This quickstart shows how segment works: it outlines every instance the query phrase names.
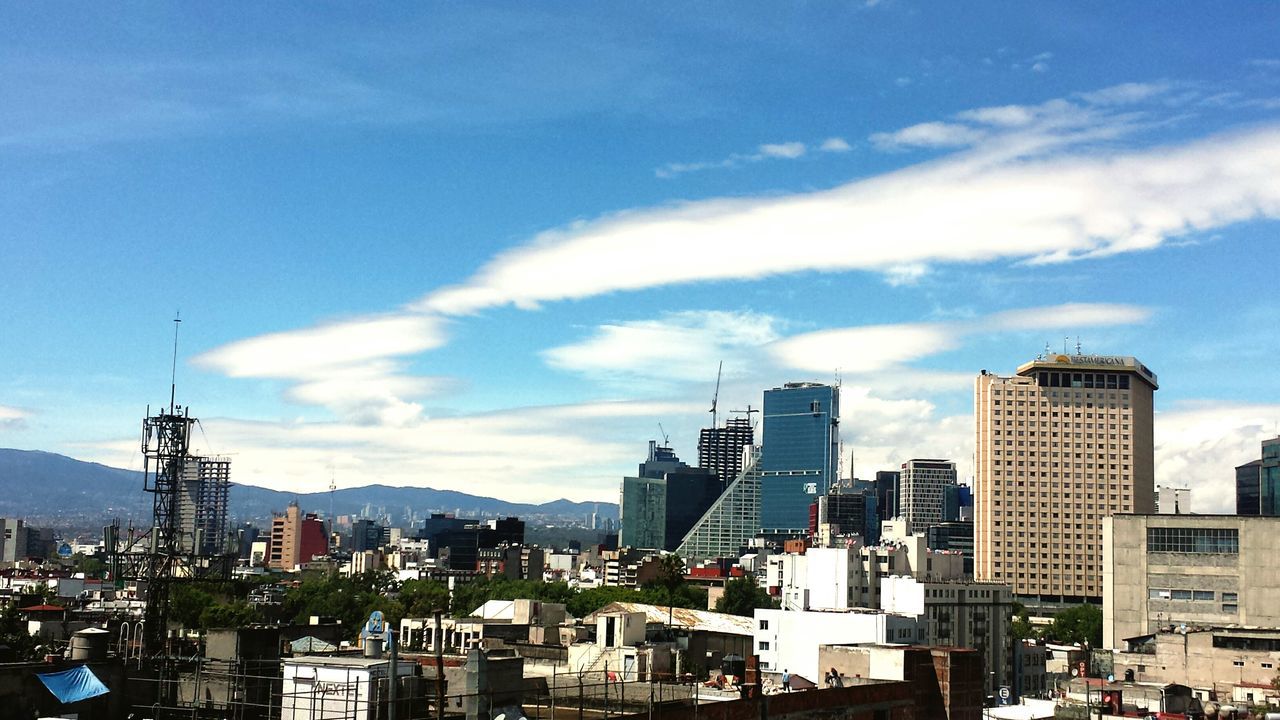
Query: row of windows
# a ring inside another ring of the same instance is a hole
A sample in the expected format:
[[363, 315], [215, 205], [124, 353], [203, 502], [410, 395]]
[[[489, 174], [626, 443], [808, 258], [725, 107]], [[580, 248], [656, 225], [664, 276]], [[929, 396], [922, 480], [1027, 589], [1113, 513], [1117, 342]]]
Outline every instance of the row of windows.
[[1114, 389], [1129, 390], [1130, 378], [1128, 374], [1114, 373], [1080, 373], [1043, 371], [1035, 373], [1037, 384], [1042, 387], [1056, 387]]
[[1147, 529], [1147, 552], [1154, 552], [1235, 554], [1239, 553], [1239, 543], [1238, 530], [1234, 528], [1182, 528], [1152, 527]]

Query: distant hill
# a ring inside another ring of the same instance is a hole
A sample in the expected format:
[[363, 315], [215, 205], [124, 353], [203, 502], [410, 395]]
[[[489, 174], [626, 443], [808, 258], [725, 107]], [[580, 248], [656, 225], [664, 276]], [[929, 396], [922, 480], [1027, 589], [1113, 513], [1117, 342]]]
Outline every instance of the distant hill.
[[[145, 524], [150, 519], [152, 496], [142, 490], [142, 473], [81, 461], [54, 453], [0, 448], [0, 516], [29, 518], [32, 524], [71, 528], [93, 528], [108, 523], [113, 518]], [[357, 514], [368, 507], [374, 515], [389, 513], [396, 524], [407, 524], [404, 516], [406, 508], [419, 515], [434, 512], [456, 512], [465, 517], [512, 515], [537, 522], [584, 522], [598, 506], [599, 518], [617, 520], [618, 510], [616, 503], [574, 502], [562, 499], [540, 504], [517, 503], [453, 491], [425, 488], [372, 485], [358, 488], [345, 488], [332, 492], [332, 506], [335, 514]], [[317, 511], [329, 514], [330, 493], [287, 493], [254, 486], [232, 484], [229, 513], [232, 520], [264, 521], [296, 500], [304, 512]]]

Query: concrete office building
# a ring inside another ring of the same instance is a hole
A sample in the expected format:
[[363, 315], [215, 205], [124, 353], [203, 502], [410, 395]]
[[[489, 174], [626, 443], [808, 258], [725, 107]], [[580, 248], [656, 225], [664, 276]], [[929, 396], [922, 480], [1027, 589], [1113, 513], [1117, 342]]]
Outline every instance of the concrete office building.
[[1218, 515], [1118, 515], [1103, 520], [1103, 618], [1104, 646], [1121, 649], [1129, 638], [1148, 635], [1171, 626], [1242, 626], [1280, 628], [1280, 568], [1275, 561], [1280, 545], [1280, 518]]
[[984, 656], [986, 691], [992, 695], [1001, 687], [1015, 688], [1014, 642], [1012, 637], [1013, 601], [1010, 587], [1002, 584], [955, 581], [947, 582], [922, 581], [906, 576], [892, 576], [881, 580], [881, 609], [886, 612], [919, 618], [925, 633], [925, 641], [928, 645], [977, 649]]
[[907, 519], [909, 531], [924, 532], [928, 527], [942, 522], [946, 519], [945, 506], [946, 489], [957, 487], [956, 463], [947, 460], [935, 459], [911, 459], [901, 465], [898, 502], [899, 506], [899, 516]]
[[1009, 583], [1017, 595], [1033, 602], [1071, 604], [1102, 599], [1102, 519], [1114, 513], [1154, 513], [1153, 400], [1158, 385], [1155, 374], [1133, 357], [1082, 355], [1045, 355], [1019, 367], [1016, 375], [1007, 378], [982, 371], [975, 383], [976, 450], [975, 513], [975, 573], [978, 580]]
[[1236, 481], [1237, 515], [1250, 515], [1280, 516], [1280, 437], [1262, 441], [1262, 458], [1236, 467]]
[[284, 513], [273, 516], [271, 537], [268, 545], [267, 566], [272, 569], [292, 571], [301, 565], [312, 561], [314, 557], [327, 555], [328, 551], [328, 539], [322, 522], [315, 513], [303, 514], [296, 503], [291, 503]]
[[1159, 486], [1157, 490], [1157, 505], [1156, 512], [1160, 514], [1191, 514], [1191, 493], [1189, 488], [1182, 488], [1170, 486]]
[[804, 533], [809, 525], [809, 508], [819, 495], [825, 495], [838, 478], [839, 452], [839, 390], [834, 386], [800, 381], [764, 391], [762, 444], [759, 468], [761, 477], [761, 529], [770, 534]]
[[177, 541], [182, 551], [199, 555], [212, 556], [226, 553], [229, 542], [227, 524], [230, 482], [230, 459], [221, 457], [204, 457], [188, 456], [183, 463], [175, 506], [177, 512], [179, 528]]

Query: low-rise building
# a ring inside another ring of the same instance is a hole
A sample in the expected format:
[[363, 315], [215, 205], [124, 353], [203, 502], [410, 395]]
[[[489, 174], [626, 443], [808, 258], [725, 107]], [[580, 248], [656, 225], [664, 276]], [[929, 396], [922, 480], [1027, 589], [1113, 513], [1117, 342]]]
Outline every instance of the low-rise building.
[[1280, 517], [1210, 515], [1120, 514], [1103, 519], [1103, 627], [1105, 648], [1124, 648], [1126, 639], [1150, 635], [1164, 628], [1184, 626], [1243, 626], [1280, 628], [1280, 605], [1275, 599], [1280, 592], [1280, 566], [1275, 562], [1280, 534]]
[[1198, 691], [1200, 696], [1207, 699], [1211, 691], [1217, 697], [1228, 697], [1238, 688], [1246, 688], [1244, 695], [1253, 695], [1249, 702], [1259, 704], [1278, 695], [1272, 684], [1280, 667], [1280, 630], [1212, 627], [1180, 627], [1129, 640], [1124, 650], [1113, 654], [1114, 677], [1139, 682], [1186, 685]]
[[984, 703], [983, 663], [980, 654], [972, 650], [955, 648], [865, 644], [861, 645], [825, 644], [819, 648], [819, 665], [825, 674], [834, 671], [837, 686], [868, 679], [908, 681], [912, 686], [914, 717], [954, 720], [980, 720]]
[[760, 670], [778, 675], [784, 672], [803, 677], [816, 684], [821, 682], [823, 672], [819, 663], [819, 646], [826, 644], [892, 643], [915, 644], [925, 642], [924, 627], [915, 618], [868, 609], [855, 608], [835, 611], [808, 611], [757, 609], [754, 614], [755, 624], [754, 628], [755, 654], [760, 657]]
[[1002, 584], [958, 581], [940, 582], [921, 581], [911, 577], [893, 576], [881, 580], [881, 609], [891, 613], [918, 617], [925, 631], [925, 642], [930, 645], [976, 649], [984, 659], [987, 694], [995, 694], [1000, 687], [1015, 689], [1017, 682], [1014, 670], [1014, 645], [1011, 633], [1013, 599], [1010, 587]]

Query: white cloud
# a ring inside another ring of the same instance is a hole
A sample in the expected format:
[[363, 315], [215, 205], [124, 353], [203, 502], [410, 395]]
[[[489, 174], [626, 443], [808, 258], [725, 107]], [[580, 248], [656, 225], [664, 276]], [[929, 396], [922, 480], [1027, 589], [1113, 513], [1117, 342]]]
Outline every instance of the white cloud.
[[913, 148], [951, 148], [972, 145], [985, 137], [984, 133], [968, 126], [942, 122], [928, 122], [915, 125], [890, 133], [876, 133], [870, 136], [869, 141], [877, 148], [883, 150], [897, 150]]
[[877, 373], [882, 376], [901, 371], [900, 365], [958, 348], [967, 336], [1031, 330], [1126, 325], [1143, 322], [1152, 314], [1149, 309], [1130, 305], [1074, 303], [1000, 312], [980, 318], [941, 322], [878, 325], [830, 329], [788, 337], [777, 342], [771, 348], [775, 361], [786, 367], [818, 372], [836, 370], [852, 374]]
[[204, 353], [193, 360], [194, 364], [235, 377], [293, 378], [361, 362], [388, 357], [411, 355], [443, 345], [445, 341], [442, 321], [431, 316], [402, 314], [367, 317], [322, 325], [312, 328], [274, 333], [234, 342]]
[[404, 375], [402, 364], [394, 359], [413, 355], [438, 347], [445, 342], [444, 320], [415, 313], [366, 317], [299, 330], [268, 334], [230, 343], [195, 357], [194, 364], [232, 377], [275, 378], [294, 382], [285, 395], [294, 402], [325, 407], [353, 422], [367, 424], [408, 425], [420, 419], [422, 406], [408, 400], [431, 393], [444, 385], [442, 380]]
[[542, 355], [551, 366], [601, 377], [628, 377], [641, 376], [654, 379], [704, 381], [712, 374], [720, 359], [735, 358], [728, 368], [730, 376], [739, 368], [752, 364], [748, 358], [777, 337], [779, 323], [775, 318], [757, 313], [712, 311], [685, 311], [666, 314], [658, 319], [601, 325], [586, 341], [545, 350]]
[[1099, 303], [1070, 303], [1054, 306], [1011, 310], [993, 314], [980, 323], [981, 329], [989, 331], [1010, 331], [1058, 328], [1076, 328], [1136, 324], [1147, 321], [1152, 314], [1151, 309], [1134, 305]]
[[1155, 471], [1157, 484], [1192, 488], [1191, 508], [1196, 513], [1235, 513], [1234, 467], [1260, 458], [1260, 441], [1280, 435], [1280, 405], [1212, 403], [1179, 404], [1175, 409], [1157, 412], [1155, 424]]
[[[1114, 138], [1137, 127], [1134, 117], [1099, 115], [1097, 111], [1058, 101], [1039, 106], [1046, 116], [1035, 124], [984, 143], [980, 148], [826, 190], [755, 198], [723, 198], [629, 211], [545, 232], [527, 244], [498, 254], [462, 285], [442, 288], [423, 298], [418, 307], [448, 314], [464, 314], [500, 304], [531, 308], [545, 302], [696, 281], [753, 279], [801, 271], [886, 270], [903, 266], [1019, 260], [1058, 262], [1147, 249], [1244, 220], [1280, 217], [1280, 124], [1265, 125], [1168, 146], [1126, 151], [1095, 149], [1068, 155], [1060, 150], [1064, 144]], [[656, 253], [675, 260], [662, 274], [634, 272]], [[946, 129], [933, 137], [959, 141], [963, 135]]]
[[844, 138], [838, 137], [832, 137], [827, 139], [820, 145], [819, 149], [824, 152], [837, 153], [843, 153], [851, 151], [852, 147]]
[[31, 413], [25, 410], [8, 406], [0, 405], [0, 430], [14, 430], [26, 428], [26, 422]]
[[988, 125], [993, 125], [1007, 127], [1018, 127], [1028, 125], [1037, 115], [1036, 108], [1032, 106], [1012, 105], [982, 108], [957, 113], [957, 118]]
[[[872, 478], [877, 470], [897, 469], [905, 460], [922, 457], [945, 458], [956, 462], [959, 477], [963, 480], [971, 476], [974, 435], [972, 415], [941, 416], [932, 402], [914, 398], [887, 399], [880, 396], [881, 390], [878, 381], [875, 388], [847, 383], [841, 387], [841, 433], [843, 444], [842, 462], [845, 476], [852, 474], [865, 479]], [[968, 385], [972, 386], [972, 376], [967, 376]]]
[[888, 284], [895, 287], [912, 285], [916, 284], [928, 274], [929, 270], [928, 266], [921, 263], [910, 263], [890, 267], [885, 269], [885, 279]]
[[[681, 174], [712, 169], [727, 169], [774, 159], [798, 159], [807, 153], [808, 147], [805, 142], [792, 141], [759, 145], [754, 153], [734, 153], [721, 160], [680, 163], [669, 163], [655, 170], [655, 175], [660, 178], [671, 178]], [[826, 147], [834, 141], [845, 142], [839, 138], [833, 138], [826, 141], [820, 149], [830, 152], [839, 152], [840, 150]]]
[[795, 159], [803, 156], [806, 152], [806, 145], [801, 142], [785, 142], [787, 143], [769, 144], [764, 144], [759, 147], [759, 151], [761, 155], [772, 158]]
[[[231, 474], [235, 482], [294, 492], [317, 492], [326, 489], [331, 471], [342, 488], [378, 483], [396, 486], [425, 486], [493, 496], [520, 502], [542, 502], [561, 497], [577, 500], [615, 500], [620, 476], [645, 456], [644, 438], [655, 437], [655, 419], [688, 417], [699, 423], [705, 419], [705, 408], [700, 404], [649, 402], [602, 402], [583, 405], [513, 408], [490, 414], [429, 418], [409, 427], [378, 427], [344, 423], [268, 423], [219, 418], [202, 418], [207, 436], [221, 448], [235, 448]], [[127, 468], [136, 460], [136, 441], [125, 440], [86, 448], [85, 458]], [[624, 444], [601, 439], [612, 437], [637, 438]]]
[[1120, 105], [1137, 103], [1168, 91], [1172, 85], [1163, 82], [1155, 83], [1138, 83], [1134, 82], [1116, 85], [1096, 91], [1079, 94], [1081, 98], [1087, 102], [1097, 105]]
[[788, 367], [818, 372], [868, 373], [954, 348], [956, 339], [942, 324], [897, 324], [823, 330], [790, 337], [775, 344], [772, 352], [778, 361]]

